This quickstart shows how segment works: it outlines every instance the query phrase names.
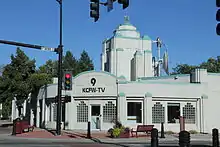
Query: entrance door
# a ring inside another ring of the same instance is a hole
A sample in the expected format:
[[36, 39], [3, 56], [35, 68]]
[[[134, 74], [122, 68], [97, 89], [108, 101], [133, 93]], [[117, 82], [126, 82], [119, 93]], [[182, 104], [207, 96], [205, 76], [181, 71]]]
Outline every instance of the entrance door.
[[91, 128], [94, 129], [100, 129], [100, 124], [101, 120], [99, 119], [101, 119], [100, 110], [100, 105], [91, 105]]

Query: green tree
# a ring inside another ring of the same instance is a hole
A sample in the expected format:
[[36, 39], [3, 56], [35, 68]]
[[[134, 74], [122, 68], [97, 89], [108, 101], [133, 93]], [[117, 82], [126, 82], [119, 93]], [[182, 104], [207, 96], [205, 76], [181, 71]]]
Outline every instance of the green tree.
[[48, 60], [47, 60], [45, 64], [39, 67], [38, 71], [37, 69], [38, 73], [46, 73], [52, 75], [53, 77], [57, 77], [58, 73], [58, 61], [54, 60], [56, 61]]
[[173, 73], [170, 74], [190, 74], [194, 69], [198, 67], [199, 66], [184, 64], [179, 64], [174, 68], [173, 69]]
[[171, 74], [189, 74], [196, 68], [203, 68], [207, 69], [208, 72], [219, 73], [220, 73], [220, 56], [217, 56], [217, 58], [209, 58], [206, 62], [202, 62], [202, 63], [196, 66], [196, 65], [180, 64], [179, 64], [174, 68], [173, 69], [173, 73]]
[[71, 70], [73, 75], [74, 76], [78, 74], [79, 73], [78, 66], [78, 61], [77, 60], [70, 51], [67, 51], [64, 57], [63, 64], [63, 69], [66, 70]]
[[[6, 115], [10, 114], [11, 108], [11, 101], [14, 99], [15, 95], [17, 99], [17, 103], [21, 103], [26, 99], [27, 99], [30, 93], [34, 94], [38, 93], [40, 87], [48, 83], [51, 83], [52, 76], [49, 74], [44, 74], [37, 72], [35, 72], [35, 60], [30, 60], [21, 49], [17, 48], [16, 53], [16, 55], [11, 55], [11, 63], [5, 66], [3, 70], [2, 76], [0, 76], [0, 102], [3, 103], [4, 111], [3, 110], [4, 115]], [[36, 99], [36, 94], [34, 98]]]
[[94, 70], [94, 66], [93, 63], [88, 54], [84, 49], [83, 52], [81, 54], [79, 61], [78, 60], [79, 73], [82, 72], [87, 71]]
[[17, 99], [19, 100], [23, 100], [26, 99], [31, 91], [31, 88], [28, 82], [28, 79], [30, 76], [35, 70], [35, 60], [31, 60], [27, 57], [23, 51], [18, 48], [17, 47], [16, 56], [12, 55], [11, 56], [11, 63], [5, 66], [2, 76], [3, 78], [3, 85], [1, 85], [5, 91], [1, 91], [0, 95], [1, 94], [6, 92], [8, 97], [4, 97], [4, 93], [3, 96], [3, 100], [6, 100], [7, 98], [12, 99], [15, 94], [17, 95]]
[[208, 72], [219, 73], [220, 71], [220, 58], [218, 55], [217, 59], [213, 58], [210, 58], [206, 61], [208, 62], [204, 62], [199, 66], [202, 68], [208, 69], [207, 70]]

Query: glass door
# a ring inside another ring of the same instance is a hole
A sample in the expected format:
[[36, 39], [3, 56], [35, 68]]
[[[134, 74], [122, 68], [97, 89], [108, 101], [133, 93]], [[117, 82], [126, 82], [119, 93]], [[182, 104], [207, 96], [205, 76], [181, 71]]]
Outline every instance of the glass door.
[[101, 111], [100, 106], [101, 105], [91, 105], [91, 128], [94, 129], [100, 129], [100, 124], [101, 120], [99, 119], [101, 119], [100, 115], [101, 117], [100, 109]]

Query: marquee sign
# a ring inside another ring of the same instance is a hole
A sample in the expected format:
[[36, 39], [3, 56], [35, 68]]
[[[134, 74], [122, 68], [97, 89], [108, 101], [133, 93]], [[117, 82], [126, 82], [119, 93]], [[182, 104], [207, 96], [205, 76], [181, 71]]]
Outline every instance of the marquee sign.
[[82, 93], [104, 93], [106, 89], [105, 87], [95, 87], [97, 81], [96, 78], [91, 78], [90, 82], [91, 86], [92, 87], [88, 87], [82, 88]]

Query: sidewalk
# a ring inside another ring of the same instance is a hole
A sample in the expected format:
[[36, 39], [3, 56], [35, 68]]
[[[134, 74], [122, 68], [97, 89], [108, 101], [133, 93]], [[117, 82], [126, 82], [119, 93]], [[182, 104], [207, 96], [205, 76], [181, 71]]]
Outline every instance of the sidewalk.
[[[47, 141], [49, 140], [59, 142], [91, 142], [115, 144], [126, 144], [124, 143], [131, 144], [141, 144], [150, 143], [151, 139], [150, 136], [144, 136], [136, 138], [137, 137], [125, 138], [111, 138], [107, 136], [106, 132], [102, 131], [92, 131], [91, 134], [92, 139], [87, 139], [87, 135], [86, 131], [80, 130], [63, 130], [61, 134], [61, 136], [56, 136], [52, 134], [56, 131], [50, 131], [50, 132], [46, 130], [38, 128], [35, 128], [33, 132], [29, 132], [21, 134], [17, 134], [15, 138], [32, 139], [38, 139]], [[191, 134], [191, 141], [193, 142], [204, 141], [211, 142], [212, 138], [211, 134]], [[179, 139], [178, 138], [178, 134], [168, 135], [165, 134], [165, 138], [160, 138], [160, 133], [159, 136], [159, 142], [162, 143], [171, 142], [178, 143]]]
[[72, 135], [73, 134], [68, 134], [64, 132], [61, 132], [63, 133], [59, 136], [55, 136], [52, 132], [46, 131], [48, 130], [38, 128], [34, 128], [34, 131], [32, 132], [28, 132], [20, 134], [16, 134], [16, 137], [31, 138], [49, 138], [47, 139], [51, 138], [52, 140], [52, 138], [56, 139], [54, 138], [59, 139], [81, 139], [81, 137]]

